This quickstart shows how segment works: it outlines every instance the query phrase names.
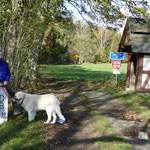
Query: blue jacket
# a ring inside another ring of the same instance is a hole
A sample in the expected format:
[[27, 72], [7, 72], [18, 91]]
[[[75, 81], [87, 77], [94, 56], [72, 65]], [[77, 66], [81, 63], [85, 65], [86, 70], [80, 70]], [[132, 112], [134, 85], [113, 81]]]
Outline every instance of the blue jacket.
[[9, 82], [11, 76], [8, 64], [7, 65], [7, 61], [6, 63], [3, 59], [0, 59], [0, 83], [3, 83], [5, 81]]

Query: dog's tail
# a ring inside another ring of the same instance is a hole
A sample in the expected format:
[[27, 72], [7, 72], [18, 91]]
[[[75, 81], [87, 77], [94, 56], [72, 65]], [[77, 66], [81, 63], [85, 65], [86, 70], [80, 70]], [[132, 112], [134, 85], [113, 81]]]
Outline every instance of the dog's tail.
[[59, 104], [58, 106], [57, 104], [56, 113], [58, 116], [58, 117], [64, 121], [66, 120], [62, 114]]

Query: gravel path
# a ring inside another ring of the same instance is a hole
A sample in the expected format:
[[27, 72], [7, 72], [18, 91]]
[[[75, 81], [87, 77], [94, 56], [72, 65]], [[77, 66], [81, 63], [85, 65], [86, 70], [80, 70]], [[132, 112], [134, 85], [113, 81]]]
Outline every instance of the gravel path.
[[[99, 130], [98, 135], [92, 134], [98, 131], [94, 128], [89, 127], [96, 122], [89, 114], [88, 109], [93, 108], [97, 110], [100, 114], [106, 117], [110, 124], [114, 126], [117, 131], [114, 135], [119, 135], [124, 141], [129, 143], [133, 146], [132, 150], [150, 150], [150, 141], [148, 140], [138, 140], [138, 133], [144, 129], [150, 134], [150, 127], [149, 122], [147, 122], [141, 118], [132, 110], [124, 106], [120, 100], [113, 98], [109, 95], [102, 92], [96, 91], [90, 88], [85, 85], [79, 84], [75, 82], [58, 80], [58, 79], [49, 78], [43, 86], [42, 89], [46, 87], [49, 92], [54, 94], [60, 99], [62, 106], [62, 111], [67, 120], [64, 125], [54, 124], [56, 125], [43, 125], [43, 129], [45, 133], [45, 142], [41, 150], [47, 150], [51, 149], [60, 150], [71, 150], [69, 149], [76, 150], [95, 150], [95, 143], [102, 139], [104, 135]], [[85, 101], [79, 96], [73, 93], [68, 89], [72, 88], [86, 97]], [[64, 88], [64, 84], [65, 85], [71, 88]], [[104, 139], [108, 139], [105, 136]], [[150, 139], [150, 135], [149, 138]]]
[[[133, 150], [150, 150], [150, 141], [148, 140], [138, 140], [138, 132], [140, 131], [146, 126], [146, 131], [149, 132], [150, 127], [145, 125], [147, 123], [143, 121], [135, 121], [131, 118], [122, 118], [123, 114], [124, 114], [128, 111], [129, 112], [128, 108], [123, 105], [119, 100], [108, 95], [102, 92], [97, 91], [93, 91], [88, 90], [81, 93], [86, 96], [93, 107], [97, 109], [101, 115], [106, 116], [109, 122], [117, 129], [118, 135], [122, 137], [125, 141], [129, 142], [133, 147]], [[131, 117], [137, 117], [135, 116], [131, 115], [133, 116]], [[136, 119], [138, 120], [138, 119], [140, 120], [140, 118]], [[127, 117], [127, 114], [126, 115]]]

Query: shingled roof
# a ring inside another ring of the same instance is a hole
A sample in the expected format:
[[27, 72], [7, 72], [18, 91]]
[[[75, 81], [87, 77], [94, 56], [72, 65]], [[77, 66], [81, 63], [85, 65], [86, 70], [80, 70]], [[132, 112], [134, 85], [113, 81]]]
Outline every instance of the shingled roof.
[[119, 46], [119, 50], [120, 52], [124, 52], [141, 53], [150, 53], [150, 20], [148, 20], [140, 18], [128, 18], [125, 26], [121, 41]]

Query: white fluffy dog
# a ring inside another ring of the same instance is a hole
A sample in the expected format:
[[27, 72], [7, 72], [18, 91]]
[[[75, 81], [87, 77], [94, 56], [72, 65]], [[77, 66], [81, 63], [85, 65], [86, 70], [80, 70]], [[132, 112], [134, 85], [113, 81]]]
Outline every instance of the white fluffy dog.
[[[60, 101], [52, 94], [37, 95], [25, 93], [21, 91], [15, 94], [17, 100], [18, 98], [19, 102], [23, 108], [27, 111], [28, 115], [28, 121], [31, 121], [35, 119], [36, 113], [37, 111], [42, 110], [46, 110], [46, 111], [48, 118], [46, 122], [43, 123], [47, 124], [49, 123], [53, 124], [55, 123], [57, 118], [56, 113], [58, 116], [58, 117], [64, 121], [65, 121], [65, 119], [61, 112], [60, 105]], [[53, 119], [51, 122], [52, 117], [53, 115]]]

